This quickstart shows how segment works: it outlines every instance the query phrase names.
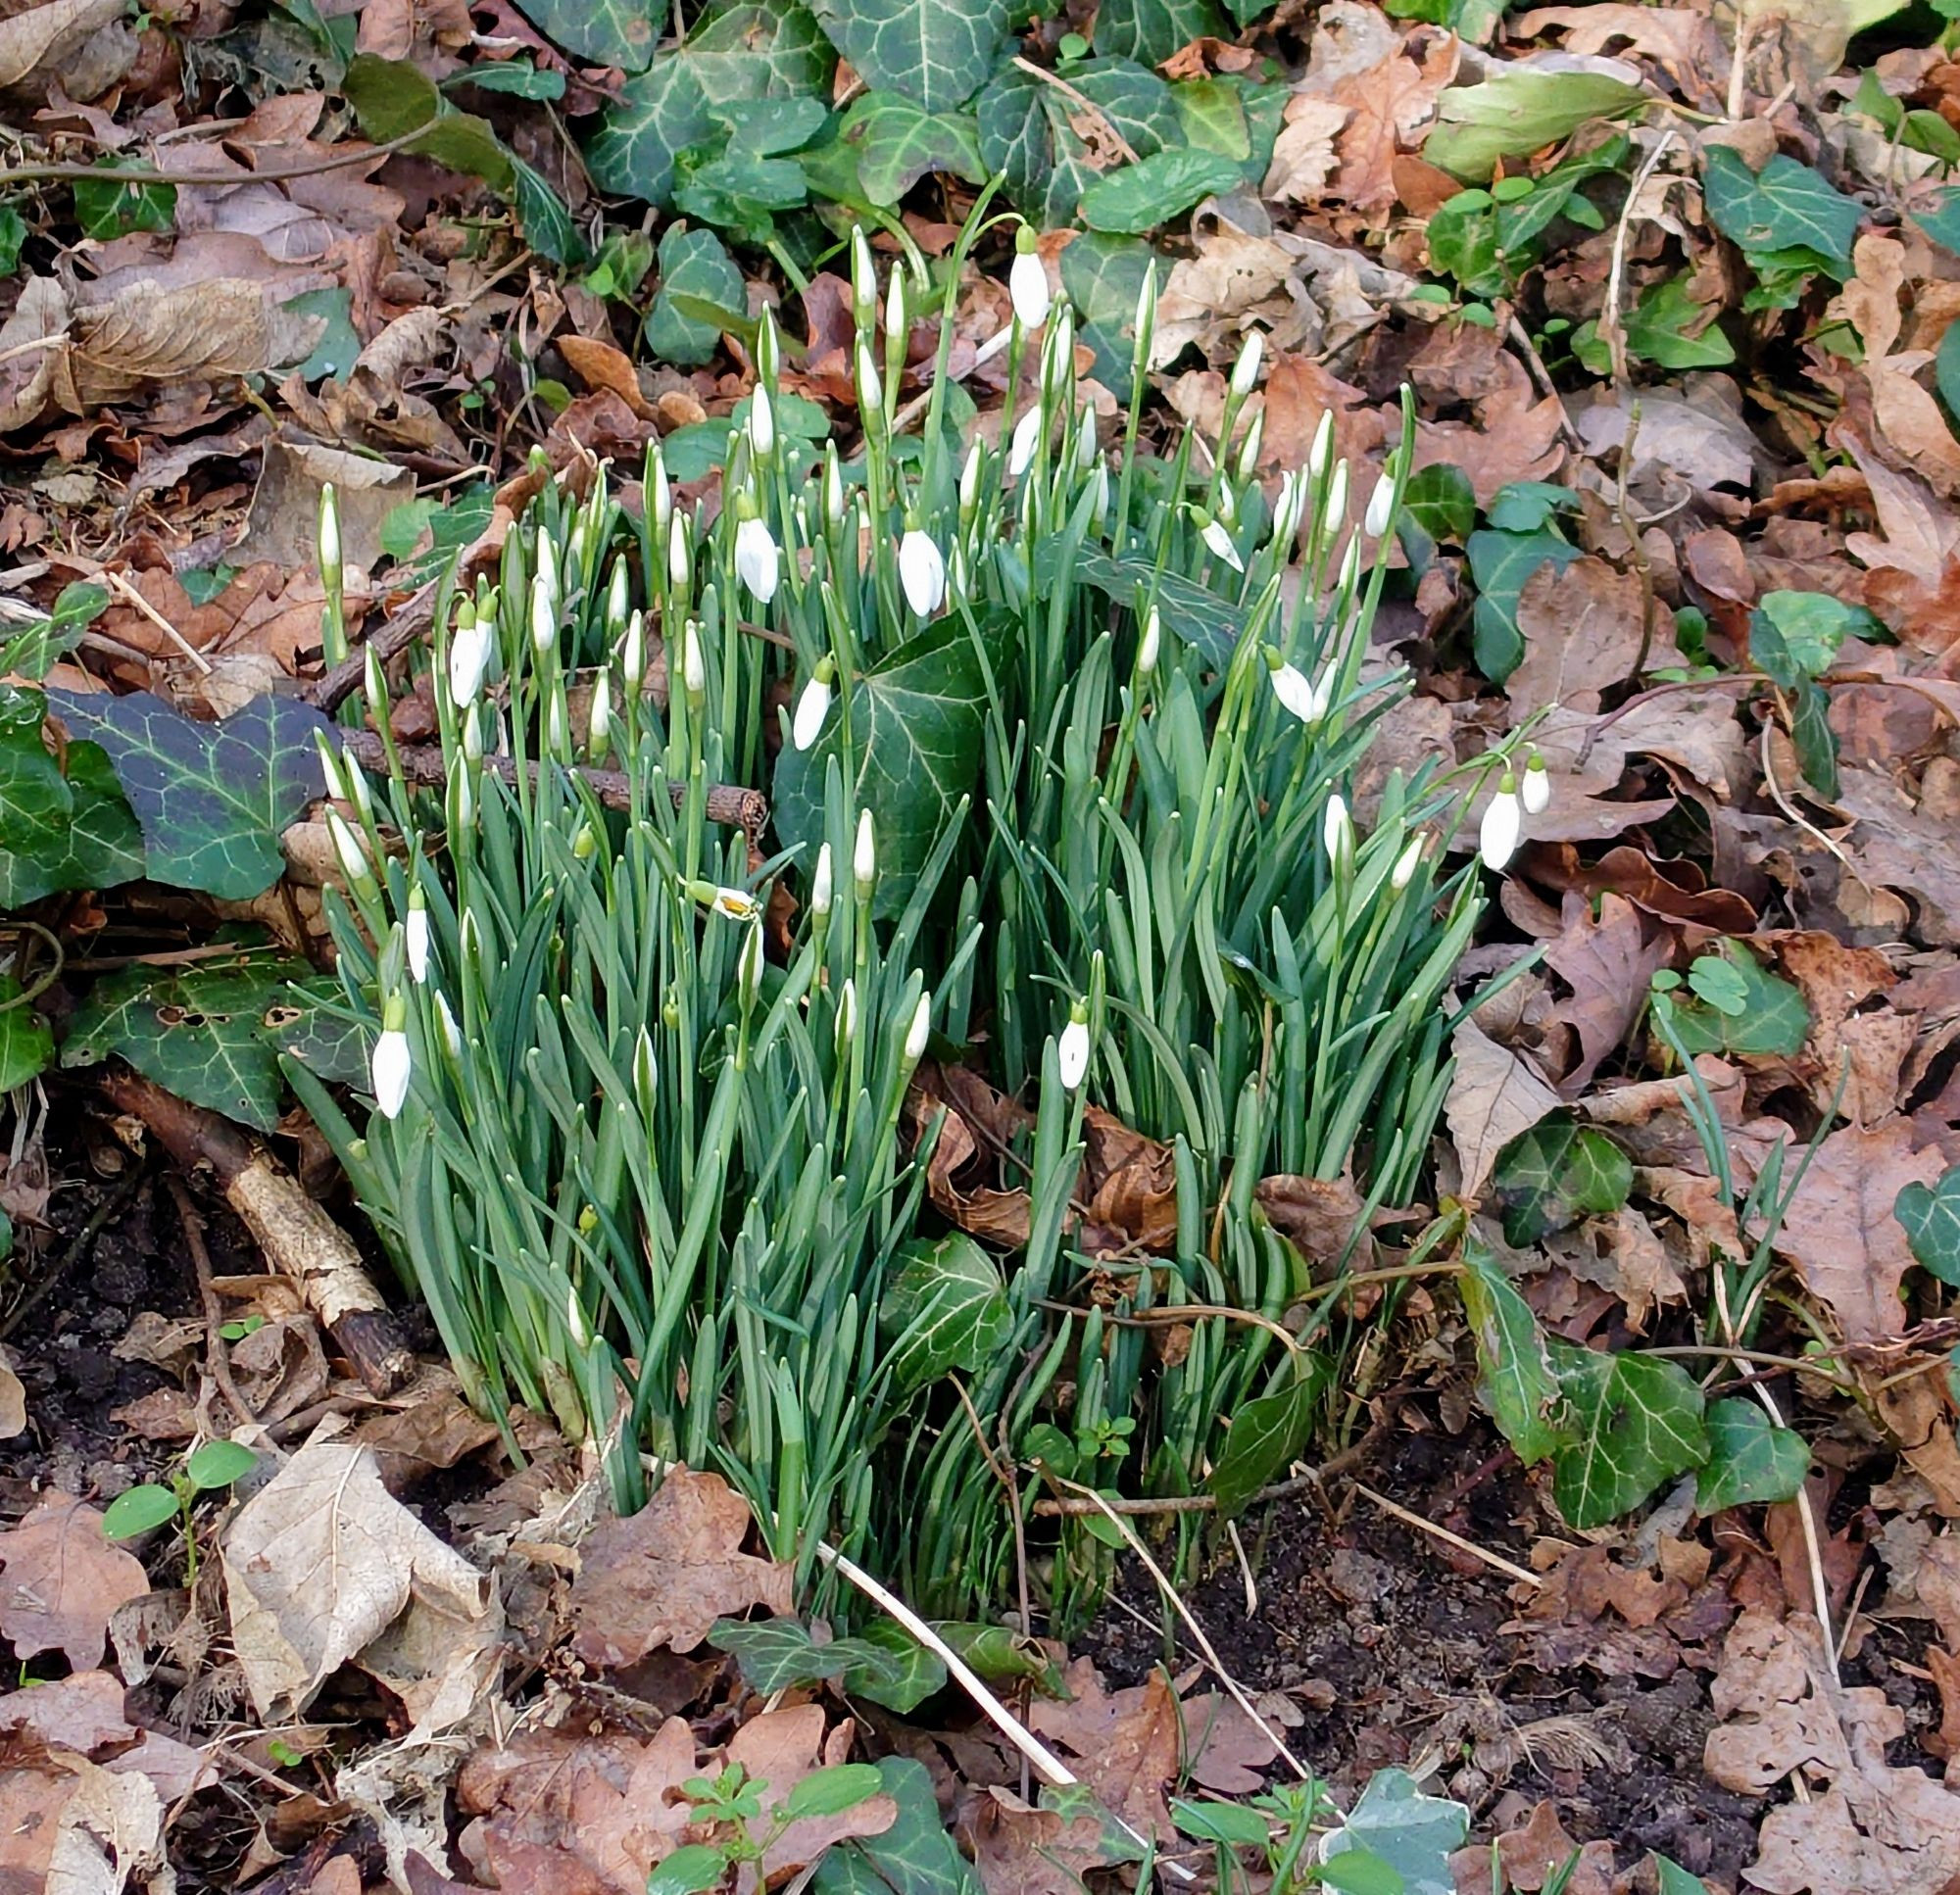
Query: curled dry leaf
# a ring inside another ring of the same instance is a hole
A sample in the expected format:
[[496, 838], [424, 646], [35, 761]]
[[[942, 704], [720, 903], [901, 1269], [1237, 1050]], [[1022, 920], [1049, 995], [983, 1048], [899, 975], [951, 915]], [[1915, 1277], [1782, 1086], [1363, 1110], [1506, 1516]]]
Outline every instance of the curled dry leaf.
[[119, 1606], [150, 1590], [142, 1563], [103, 1537], [100, 1512], [80, 1501], [52, 1492], [19, 1525], [0, 1534], [0, 1630], [23, 1661], [44, 1651], [60, 1649], [77, 1672], [96, 1667], [103, 1658], [110, 1618]]
[[1960, 446], [1933, 395], [1916, 379], [1933, 359], [1930, 350], [1893, 352], [1903, 326], [1900, 300], [1907, 280], [1907, 247], [1892, 236], [1869, 234], [1857, 239], [1853, 253], [1855, 273], [1829, 311], [1849, 321], [1863, 344], [1863, 361], [1853, 373], [1864, 377], [1878, 432], [1896, 462], [1923, 477], [1940, 497], [1950, 500], [1960, 493]]
[[1545, 950], [1545, 964], [1571, 988], [1570, 996], [1554, 1004], [1553, 1017], [1571, 1026], [1579, 1042], [1580, 1059], [1561, 1081], [1561, 1091], [1570, 1097], [1590, 1084], [1600, 1063], [1618, 1047], [1644, 1006], [1650, 976], [1668, 960], [1669, 941], [1658, 928], [1650, 931], [1638, 908], [1623, 897], [1609, 892], [1600, 897], [1596, 919], [1585, 899], [1567, 893], [1564, 931]]
[[[0, 20], [0, 90], [11, 90], [33, 78], [45, 78], [80, 52], [96, 34], [122, 21], [126, 11], [121, 0], [44, 0], [42, 4], [10, 9], [8, 17]], [[85, 88], [70, 96], [90, 97], [94, 92]]]
[[1946, 1887], [1960, 1869], [1960, 1798], [1918, 1769], [1895, 1769], [1886, 1760], [1886, 1746], [1905, 1732], [1905, 1717], [1877, 1687], [1841, 1687], [1830, 1676], [1816, 1621], [1800, 1614], [1782, 1622], [1749, 1612], [1732, 1628], [1710, 1695], [1720, 1723], [1707, 1736], [1704, 1762], [1710, 1777], [1727, 1789], [1762, 1796], [1795, 1773], [1811, 1789], [1807, 1800], [1773, 1807], [1763, 1822], [1757, 1861], [1744, 1871], [1749, 1884], [1772, 1895], [1921, 1895]]
[[143, 1774], [107, 1770], [69, 1750], [56, 1755], [35, 1735], [17, 1733], [0, 1740], [0, 1888], [76, 1895], [119, 1895], [135, 1878], [153, 1888], [152, 1876], [164, 1871], [163, 1833], [165, 1806], [156, 1787]]
[[1451, 1036], [1454, 1064], [1444, 1113], [1462, 1167], [1461, 1195], [1472, 1198], [1480, 1192], [1504, 1145], [1560, 1104], [1560, 1096], [1532, 1062], [1490, 1038], [1472, 1017], [1458, 1021]]
[[459, 1724], [482, 1704], [499, 1666], [503, 1621], [493, 1582], [386, 1491], [373, 1452], [363, 1446], [315, 1436], [243, 1507], [224, 1535], [221, 1551], [234, 1647], [256, 1708], [268, 1720], [299, 1712], [339, 1665], [355, 1661], [401, 1698], [423, 1736]]
[[160, 1732], [137, 1729], [124, 1715], [124, 1684], [108, 1673], [96, 1669], [0, 1696], [0, 1734], [29, 1733], [48, 1746], [82, 1755], [112, 1771], [134, 1772], [148, 1777], [165, 1803], [173, 1803], [212, 1775], [211, 1763], [199, 1752]]
[[740, 1550], [753, 1523], [749, 1504], [717, 1475], [677, 1468], [668, 1473], [645, 1509], [628, 1519], [603, 1521], [582, 1542], [580, 1570], [571, 1594], [574, 1650], [585, 1663], [604, 1670], [622, 1669], [664, 1645], [683, 1652], [697, 1647], [718, 1617], [740, 1615], [759, 1605], [779, 1616], [793, 1610], [791, 1568]]
[[[1583, 713], [1597, 713], [1602, 693], [1627, 679], [1642, 649], [1643, 600], [1640, 578], [1589, 554], [1562, 569], [1548, 561], [1527, 580], [1518, 599], [1517, 623], [1525, 643], [1524, 655], [1506, 687], [1515, 705], [1553, 705]], [[1671, 634], [1649, 643], [1649, 656], [1655, 663], [1667, 661], [1653, 655], [1653, 644], [1672, 646]]]
[[[314, 562], [321, 491], [329, 481], [335, 489], [344, 565], [367, 573], [382, 556], [380, 530], [392, 509], [416, 497], [413, 470], [318, 443], [276, 435], [265, 444], [261, 472], [242, 537], [227, 555], [227, 563], [242, 569], [264, 563], [287, 573], [310, 569]], [[318, 612], [313, 635], [318, 638]]]
[[1179, 1705], [1161, 1672], [1153, 1673], [1144, 1685], [1107, 1693], [1091, 1661], [1081, 1658], [1070, 1665], [1064, 1678], [1071, 1697], [1067, 1702], [1037, 1701], [1028, 1712], [1031, 1729], [1071, 1754], [1081, 1774], [1103, 1803], [1145, 1834], [1168, 1841], [1173, 1832], [1165, 1791], [1179, 1774], [1183, 1727]]

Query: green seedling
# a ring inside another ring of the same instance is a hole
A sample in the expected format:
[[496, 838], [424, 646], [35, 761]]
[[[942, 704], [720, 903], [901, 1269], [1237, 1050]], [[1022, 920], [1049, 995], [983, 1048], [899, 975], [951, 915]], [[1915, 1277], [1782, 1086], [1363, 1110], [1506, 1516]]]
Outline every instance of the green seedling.
[[185, 1582], [194, 1586], [198, 1569], [198, 1552], [192, 1506], [200, 1494], [226, 1489], [253, 1470], [258, 1461], [254, 1451], [237, 1442], [213, 1439], [195, 1447], [172, 1473], [168, 1482], [145, 1482], [131, 1487], [115, 1498], [103, 1513], [103, 1535], [112, 1540], [129, 1539], [178, 1518], [185, 1540]]
[[702, 1895], [720, 1887], [737, 1865], [760, 1863], [769, 1848], [798, 1821], [841, 1816], [881, 1792], [884, 1781], [875, 1766], [857, 1764], [836, 1765], [817, 1770], [801, 1779], [765, 1819], [761, 1795], [767, 1781], [749, 1777], [740, 1763], [730, 1763], [714, 1778], [689, 1778], [681, 1787], [692, 1808], [692, 1826], [716, 1832], [710, 1842], [685, 1844], [668, 1855], [648, 1876], [647, 1895]]

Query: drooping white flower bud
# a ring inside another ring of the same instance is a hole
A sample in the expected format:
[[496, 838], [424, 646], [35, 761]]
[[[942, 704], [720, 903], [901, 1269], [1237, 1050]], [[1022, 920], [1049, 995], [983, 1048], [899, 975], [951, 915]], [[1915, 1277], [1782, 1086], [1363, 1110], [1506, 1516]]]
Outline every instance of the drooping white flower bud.
[[329, 597], [340, 594], [343, 584], [343, 564], [341, 536], [336, 495], [333, 483], [325, 482], [320, 489], [318, 525], [318, 561], [324, 589]]
[[1253, 478], [1262, 445], [1265, 416], [1263, 409], [1253, 415], [1242, 440], [1236, 462], [1237, 476], [1241, 482], [1248, 482]]
[[464, 1050], [463, 1036], [445, 996], [438, 991], [434, 997], [438, 1024], [448, 1055], [454, 1061], [461, 1061]]
[[779, 550], [766, 522], [756, 515], [740, 519], [737, 526], [734, 551], [734, 563], [738, 578], [760, 604], [766, 605], [772, 601], [779, 584]]
[[1039, 327], [1049, 315], [1052, 301], [1046, 269], [1037, 252], [1035, 232], [1024, 224], [1016, 236], [1016, 253], [1010, 269], [1008, 286], [1014, 316], [1027, 330]]
[[1309, 448], [1306, 463], [1306, 471], [1311, 480], [1318, 481], [1327, 467], [1333, 440], [1333, 411], [1327, 408], [1322, 413]]
[[698, 704], [706, 693], [706, 672], [705, 657], [697, 622], [689, 618], [683, 627], [682, 648], [682, 671], [684, 691], [690, 703]]
[[377, 886], [364, 842], [336, 809], [329, 808], [326, 813], [327, 827], [343, 876], [349, 886], [364, 894], [374, 891]]
[[798, 752], [808, 751], [817, 740], [831, 703], [834, 665], [827, 654], [818, 663], [799, 695], [792, 721], [792, 744]]
[[757, 461], [765, 463], [773, 457], [776, 435], [772, 406], [767, 389], [759, 381], [752, 392], [748, 425], [750, 442]]
[[625, 559], [622, 555], [614, 559], [609, 581], [606, 608], [606, 621], [609, 634], [615, 638], [622, 632], [627, 622], [629, 607], [629, 585]]
[[1153, 605], [1148, 612], [1139, 644], [1135, 671], [1140, 679], [1148, 678], [1154, 673], [1160, 653], [1161, 627], [1158, 610]]
[[609, 674], [601, 669], [594, 678], [589, 710], [588, 729], [588, 753], [594, 761], [601, 759], [609, 753], [611, 739], [611, 686]]
[[1535, 748], [1531, 753], [1521, 782], [1520, 797], [1523, 812], [1533, 815], [1541, 813], [1549, 805], [1552, 794], [1551, 778], [1543, 756]]
[[1060, 1037], [1057, 1047], [1058, 1078], [1065, 1091], [1072, 1093], [1080, 1087], [1087, 1073], [1091, 1051], [1091, 1044], [1086, 1018], [1078, 1007], [1071, 1016]]
[[1336, 462], [1328, 483], [1325, 520], [1329, 531], [1339, 532], [1347, 519], [1349, 479], [1348, 464], [1344, 457]]
[[399, 996], [391, 996], [385, 1009], [383, 1029], [375, 1041], [370, 1061], [370, 1085], [379, 1113], [388, 1120], [398, 1117], [406, 1101], [413, 1073], [412, 1051], [404, 1028], [406, 1005]]
[[411, 978], [417, 986], [423, 984], [427, 978], [430, 950], [430, 924], [421, 888], [417, 886], [411, 891], [404, 931], [407, 963]]
[[1364, 517], [1363, 531], [1366, 536], [1379, 540], [1387, 532], [1394, 503], [1395, 476], [1392, 470], [1386, 468], [1371, 493]]
[[1405, 891], [1412, 881], [1425, 853], [1426, 838], [1419, 833], [1410, 838], [1399, 852], [1391, 872], [1391, 887], [1397, 893]]
[[1245, 572], [1244, 563], [1230, 533], [1223, 521], [1208, 514], [1200, 514], [1200, 537], [1203, 544], [1215, 557], [1223, 560], [1236, 571]]
[[1325, 718], [1327, 704], [1322, 691], [1294, 664], [1280, 660], [1277, 652], [1268, 651], [1269, 683], [1275, 696], [1286, 710], [1309, 728], [1316, 726]]
[[1006, 470], [1009, 480], [1018, 480], [1030, 465], [1043, 435], [1045, 416], [1040, 407], [1031, 407], [1016, 422], [1010, 440]]
[[854, 879], [859, 899], [867, 899], [876, 883], [876, 853], [874, 825], [871, 811], [867, 808], [861, 811], [857, 828], [853, 858]]
[[558, 603], [555, 593], [542, 570], [533, 581], [531, 598], [530, 630], [533, 648], [541, 656], [555, 648], [559, 629]]
[[1279, 492], [1275, 500], [1272, 529], [1272, 543], [1282, 558], [1290, 555], [1301, 516], [1303, 502], [1301, 483], [1297, 472], [1290, 470], [1282, 476]]
[[760, 985], [764, 964], [763, 930], [760, 920], [751, 925], [744, 939], [738, 958], [737, 973], [738, 986], [744, 1009], [753, 1007]]
[[646, 668], [645, 619], [643, 611], [636, 608], [629, 618], [620, 650], [622, 682], [629, 697], [637, 697], [643, 686]]
[[907, 527], [901, 542], [898, 560], [903, 589], [913, 612], [922, 617], [928, 616], [937, 610], [945, 599], [946, 577], [944, 559], [936, 543], [921, 528]]
[[460, 710], [474, 704], [480, 691], [487, 667], [490, 646], [490, 627], [472, 612], [466, 603], [451, 638], [448, 670], [451, 702]]
[[1521, 835], [1522, 813], [1515, 779], [1507, 769], [1501, 778], [1498, 790], [1488, 804], [1481, 822], [1479, 851], [1485, 866], [1494, 871], [1503, 869], [1515, 851]]

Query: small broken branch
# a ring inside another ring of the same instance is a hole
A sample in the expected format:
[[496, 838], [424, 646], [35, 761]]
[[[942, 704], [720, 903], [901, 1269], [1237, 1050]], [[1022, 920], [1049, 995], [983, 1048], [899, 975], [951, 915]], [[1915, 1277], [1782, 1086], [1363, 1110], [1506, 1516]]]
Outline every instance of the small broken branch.
[[384, 621], [374, 634], [352, 649], [348, 657], [324, 672], [305, 692], [305, 701], [323, 713], [330, 713], [365, 682], [367, 650], [371, 647], [382, 663], [396, 656], [431, 627], [436, 582], [432, 579]]
[[413, 1376], [417, 1363], [351, 1239], [270, 1153], [256, 1146], [241, 1129], [213, 1111], [190, 1104], [132, 1071], [111, 1068], [100, 1077], [100, 1089], [115, 1105], [142, 1120], [182, 1168], [210, 1171], [273, 1268], [292, 1279], [368, 1390], [379, 1398], [394, 1394]]
[[[715, 783], [707, 791], [707, 815], [710, 821], [745, 830], [753, 844], [757, 844], [769, 816], [767, 800], [760, 791]], [[397, 747], [402, 766], [411, 781], [428, 787], [441, 787], [447, 782], [448, 767], [441, 749], [435, 746]], [[582, 765], [576, 772], [591, 788], [603, 806], [623, 811], [631, 806], [630, 778], [623, 772]], [[370, 731], [348, 731], [337, 733], [344, 750], [366, 768], [384, 773], [390, 766], [379, 735]], [[514, 783], [518, 772], [514, 757], [492, 753], [483, 758], [484, 765], [507, 783]], [[685, 784], [670, 785], [671, 798], [677, 806], [688, 793]], [[526, 761], [526, 773], [534, 779], [540, 764], [535, 759]]]

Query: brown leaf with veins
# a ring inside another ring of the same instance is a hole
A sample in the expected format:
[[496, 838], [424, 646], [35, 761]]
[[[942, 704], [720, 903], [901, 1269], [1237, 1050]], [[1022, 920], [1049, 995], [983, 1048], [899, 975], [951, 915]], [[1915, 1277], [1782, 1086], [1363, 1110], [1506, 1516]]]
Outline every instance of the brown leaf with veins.
[[1080, 1774], [1106, 1806], [1147, 1836], [1167, 1841], [1174, 1832], [1164, 1792], [1179, 1774], [1183, 1726], [1178, 1703], [1161, 1672], [1153, 1673], [1144, 1685], [1106, 1693], [1094, 1665], [1087, 1658], [1073, 1661], [1064, 1676], [1072, 1698], [1067, 1702], [1037, 1701], [1028, 1714], [1029, 1726], [1041, 1737], [1063, 1748], [1075, 1759]]
[[759, 1605], [783, 1616], [794, 1608], [790, 1567], [740, 1550], [753, 1523], [750, 1507], [718, 1475], [678, 1468], [670, 1471], [646, 1507], [630, 1519], [603, 1521], [585, 1539], [580, 1550], [580, 1569], [571, 1590], [574, 1651], [583, 1662], [603, 1670], [620, 1670], [662, 1646], [688, 1652], [704, 1639], [716, 1618], [739, 1615]]
[[1033, 1807], [1004, 1788], [989, 1788], [969, 1795], [960, 1807], [956, 1828], [959, 1842], [973, 1861], [988, 1895], [1082, 1895], [1086, 1872], [1104, 1864], [1101, 1823], [1093, 1813], [1064, 1816], [1056, 1811]]
[[1875, 1686], [1842, 1687], [1832, 1677], [1815, 1619], [1795, 1614], [1784, 1622], [1748, 1612], [1732, 1628], [1710, 1693], [1720, 1723], [1707, 1736], [1703, 1764], [1716, 1783], [1743, 1794], [1764, 1795], [1794, 1774], [1801, 1774], [1809, 1798], [1771, 1808], [1761, 1826], [1758, 1860], [1743, 1871], [1749, 1885], [1773, 1895], [1935, 1895], [1960, 1873], [1960, 1798], [1918, 1769], [1896, 1769], [1886, 1760], [1886, 1746], [1905, 1733], [1905, 1716]]
[[1504, 1145], [1560, 1104], [1560, 1096], [1530, 1060], [1491, 1039], [1473, 1018], [1462, 1018], [1453, 1030], [1451, 1041], [1454, 1063], [1444, 1112], [1463, 1170], [1459, 1192], [1466, 1197], [1478, 1196]]
[[1274, 1229], [1286, 1238], [1309, 1260], [1330, 1263], [1341, 1256], [1352, 1239], [1365, 1207], [1361, 1196], [1348, 1176], [1333, 1180], [1280, 1174], [1261, 1179], [1254, 1189], [1254, 1199]]
[[1655, 929], [1650, 939], [1640, 909], [1623, 897], [1609, 892], [1601, 896], [1596, 919], [1583, 897], [1567, 894], [1564, 932], [1545, 949], [1545, 962], [1572, 990], [1569, 997], [1554, 1004], [1552, 1017], [1571, 1026], [1580, 1042], [1581, 1057], [1559, 1084], [1568, 1098], [1586, 1090], [1602, 1060], [1618, 1047], [1644, 1006], [1649, 979], [1668, 960], [1670, 948], [1666, 935]]
[[[848, 1762], [856, 1726], [847, 1719], [825, 1737], [825, 1715], [821, 1705], [811, 1704], [767, 1710], [741, 1727], [727, 1745], [727, 1762], [742, 1764], [751, 1779], [763, 1785], [764, 1828], [773, 1826], [777, 1812], [796, 1786], [814, 1771]], [[789, 1823], [770, 1845], [760, 1864], [743, 1864], [737, 1877], [738, 1895], [754, 1895], [759, 1887], [783, 1884], [816, 1860], [833, 1844], [855, 1837], [881, 1834], [897, 1820], [898, 1808], [893, 1798], [880, 1792], [835, 1815], [804, 1818]]]
[[[1393, 164], [1398, 152], [1413, 145], [1412, 134], [1432, 121], [1439, 96], [1455, 76], [1461, 48], [1454, 35], [1417, 30], [1402, 41], [1391, 56], [1341, 81], [1329, 95], [1351, 114], [1335, 141], [1339, 166], [1323, 196], [1329, 201], [1348, 204], [1381, 222], [1397, 200]], [[1321, 8], [1318, 21], [1323, 24], [1334, 16], [1364, 11], [1346, 4]]]
[[1853, 372], [1864, 377], [1879, 432], [1897, 462], [1927, 480], [1937, 495], [1950, 500], [1960, 493], [1960, 446], [1933, 395], [1916, 378], [1934, 359], [1932, 350], [1893, 351], [1903, 325], [1899, 300], [1907, 282], [1907, 247], [1894, 237], [1873, 233], [1859, 237], [1853, 250], [1855, 274], [1826, 313], [1847, 319], [1863, 343], [1863, 361]]
[[1561, 569], [1548, 561], [1527, 580], [1519, 596], [1516, 617], [1526, 652], [1505, 687], [1516, 705], [1552, 705], [1590, 713], [1598, 712], [1602, 693], [1627, 679], [1642, 649], [1642, 594], [1638, 574], [1623, 571], [1589, 554]]
[[139, 1560], [103, 1537], [101, 1514], [81, 1501], [51, 1492], [17, 1526], [0, 1534], [0, 1629], [22, 1662], [47, 1650], [60, 1649], [76, 1672], [91, 1670], [102, 1662], [110, 1618], [119, 1606], [149, 1591], [149, 1580]]

